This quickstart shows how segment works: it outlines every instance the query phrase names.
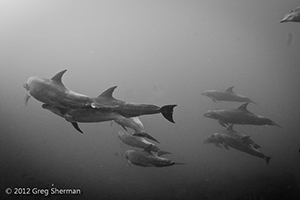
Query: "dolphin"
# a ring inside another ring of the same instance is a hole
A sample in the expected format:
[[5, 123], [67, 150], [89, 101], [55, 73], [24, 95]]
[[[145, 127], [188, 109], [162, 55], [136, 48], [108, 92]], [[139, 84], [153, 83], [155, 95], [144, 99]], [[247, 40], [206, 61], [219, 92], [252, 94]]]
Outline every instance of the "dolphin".
[[250, 143], [245, 143], [243, 142], [239, 139], [233, 136], [227, 134], [221, 133], [214, 133], [204, 140], [204, 143], [212, 143], [220, 147], [220, 144], [223, 144], [224, 147], [229, 150], [229, 147], [233, 148], [238, 150], [249, 154], [263, 159], [264, 158], [268, 165], [271, 158], [272, 157], [266, 156], [262, 153], [262, 152], [258, 150], [258, 148], [254, 145]]
[[279, 22], [281, 23], [288, 22], [300, 22], [300, 6], [296, 8], [289, 13], [284, 16]]
[[55, 114], [63, 118], [67, 121], [71, 123], [76, 130], [83, 133], [79, 126], [77, 122], [90, 123], [109, 121], [113, 120], [120, 125], [126, 130], [125, 126], [126, 127], [133, 128], [136, 132], [132, 134], [141, 137], [145, 137], [159, 143], [155, 138], [145, 132], [142, 122], [136, 117], [131, 118], [127, 118], [119, 114], [120, 113], [113, 112], [113, 109], [109, 107], [97, 108], [93, 109], [89, 108], [74, 109], [59, 107], [47, 104], [43, 104], [42, 107], [43, 108], [50, 111]]
[[119, 118], [124, 118], [123, 116], [118, 113], [114, 112], [113, 112], [112, 108], [107, 107], [97, 108], [82, 108], [74, 109], [61, 107], [57, 107], [52, 105], [47, 104], [43, 104], [42, 107], [43, 108], [50, 111], [59, 116], [63, 118], [67, 121], [71, 123], [75, 129], [82, 133], [83, 133], [81, 129], [79, 127], [77, 123], [78, 122], [89, 123], [98, 122], [102, 122], [107, 121], [116, 120]]
[[187, 163], [178, 163], [170, 160], [166, 158], [160, 157], [156, 155], [151, 152], [151, 145], [149, 145], [143, 150], [130, 150], [126, 151], [123, 155], [128, 161], [128, 162], [138, 166], [147, 167], [166, 167], [171, 166], [176, 164], [178, 165], [182, 165]]
[[238, 140], [245, 144], [253, 145], [253, 146], [255, 149], [262, 148], [252, 140], [249, 135], [247, 135], [237, 132], [234, 130], [233, 129], [233, 124], [229, 125], [226, 129], [226, 130], [220, 132], [223, 134], [224, 134], [234, 137]]
[[150, 145], [151, 145], [151, 151], [156, 152], [157, 152], [158, 156], [166, 154], [171, 154], [170, 152], [162, 151], [154, 144], [148, 141], [142, 137], [135, 136], [131, 134], [126, 131], [119, 131], [118, 134], [119, 139], [124, 143], [130, 146], [135, 147], [141, 148], [144, 149]]
[[241, 102], [245, 102], [252, 103], [256, 104], [256, 102], [255, 102], [249, 98], [245, 96], [240, 95], [233, 92], [233, 90], [232, 90], [234, 86], [232, 86], [225, 90], [207, 90], [202, 93], [202, 95], [206, 96], [212, 99], [212, 101], [216, 102], [221, 101]]
[[114, 111], [128, 118], [143, 115], [147, 115], [160, 113], [169, 121], [173, 123], [175, 123], [173, 119], [173, 110], [176, 105], [167, 105], [160, 107], [159, 107], [155, 105], [148, 104], [144, 104], [128, 102], [116, 99], [113, 97], [113, 93], [117, 86], [114, 86], [109, 88], [98, 96], [92, 99], [102, 106], [115, 106]]
[[126, 127], [132, 128], [134, 131], [133, 135], [135, 136], [144, 137], [154, 141], [158, 143], [160, 142], [153, 137], [147, 133], [145, 131], [144, 127], [142, 123], [138, 117], [133, 117], [129, 118], [123, 117], [119, 117], [116, 119], [113, 120], [120, 125], [127, 131]]
[[85, 95], [74, 92], [63, 85], [62, 80], [62, 75], [67, 71], [66, 69], [59, 72], [54, 76], [50, 79], [44, 78], [40, 78], [35, 76], [29, 78], [23, 86], [28, 92], [25, 98], [26, 106], [28, 101], [31, 96], [45, 104], [51, 105], [59, 107], [72, 108], [80, 108], [87, 107], [98, 108], [102, 106], [97, 103], [91, 98]]
[[245, 103], [236, 109], [221, 109], [211, 110], [207, 111], [204, 115], [204, 117], [206, 117], [218, 120], [221, 125], [225, 127], [229, 124], [237, 124], [258, 125], [274, 125], [280, 127], [280, 126], [271, 120], [263, 116], [257, 115], [248, 111], [247, 108], [248, 103]]

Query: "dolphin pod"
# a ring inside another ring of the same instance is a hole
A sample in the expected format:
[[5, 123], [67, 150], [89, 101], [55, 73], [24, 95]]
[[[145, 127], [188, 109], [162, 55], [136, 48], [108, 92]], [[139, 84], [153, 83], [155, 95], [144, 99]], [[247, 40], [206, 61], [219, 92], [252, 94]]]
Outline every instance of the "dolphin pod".
[[266, 126], [271, 125], [281, 127], [269, 118], [255, 114], [247, 110], [248, 103], [258, 104], [246, 96], [239, 95], [232, 92], [233, 86], [225, 90], [207, 90], [202, 93], [202, 95], [209, 97], [215, 102], [222, 101], [240, 102], [244, 102], [242, 105], [235, 109], [217, 109], [209, 110], [204, 113], [204, 118], [205, 117], [217, 120], [221, 126], [225, 127], [227, 126], [226, 130], [219, 133], [212, 134], [205, 139], [203, 143], [211, 143], [218, 147], [221, 147], [221, 143], [227, 150], [230, 147], [235, 149], [263, 159], [269, 164], [271, 157], [265, 155], [258, 149], [262, 148], [257, 144], [247, 135], [239, 133], [233, 130], [233, 124], [248, 125], [262, 125]]
[[[83, 122], [97, 122], [98, 119], [94, 119], [95, 116], [90, 117], [95, 113], [90, 114], [90, 109], [100, 109], [100, 112], [111, 112], [118, 113], [125, 117], [134, 117], [142, 115], [148, 115], [160, 113], [170, 122], [175, 123], [173, 119], [173, 110], [176, 105], [168, 105], [160, 107], [155, 105], [147, 104], [143, 104], [127, 102], [119, 100], [113, 98], [112, 94], [114, 90], [117, 86], [112, 87], [108, 89], [97, 97], [90, 97], [72, 91], [63, 85], [62, 81], [62, 77], [66, 70], [63, 70], [50, 79], [35, 77], [30, 77], [23, 86], [28, 92], [25, 98], [26, 105], [31, 95], [32, 96], [39, 101], [51, 106], [59, 108], [70, 109], [71, 114], [71, 118], [77, 118]], [[81, 117], [83, 115], [88, 113], [88, 118], [87, 116]], [[98, 115], [99, 112], [95, 111]]]
[[[96, 97], [91, 97], [77, 93], [67, 88], [62, 82], [62, 76], [68, 70], [62, 70], [50, 79], [35, 77], [30, 77], [23, 86], [27, 91], [25, 99], [26, 106], [31, 96], [43, 103], [41, 108], [48, 110], [57, 115], [63, 118], [68, 122], [70, 122], [77, 131], [83, 133], [78, 124], [79, 123], [91, 123], [109, 121], [113, 121], [122, 126], [127, 132], [119, 132], [118, 136], [122, 142], [129, 145], [129, 146], [141, 148], [148, 154], [149, 160], [153, 166], [161, 167], [164, 166], [170, 166], [176, 164], [165, 158], [158, 157], [165, 154], [171, 154], [170, 152], [162, 151], [154, 144], [146, 140], [145, 138], [152, 140], [159, 143], [158, 140], [153, 137], [146, 132], [142, 123], [137, 116], [146, 115], [150, 115], [160, 113], [170, 122], [175, 123], [173, 119], [173, 109], [178, 105], [167, 105], [160, 107], [150, 104], [133, 103], [120, 100], [114, 98], [113, 93], [117, 85], [109, 88]], [[134, 133], [128, 133], [126, 127], [133, 129]], [[155, 156], [151, 151], [156, 152]]]

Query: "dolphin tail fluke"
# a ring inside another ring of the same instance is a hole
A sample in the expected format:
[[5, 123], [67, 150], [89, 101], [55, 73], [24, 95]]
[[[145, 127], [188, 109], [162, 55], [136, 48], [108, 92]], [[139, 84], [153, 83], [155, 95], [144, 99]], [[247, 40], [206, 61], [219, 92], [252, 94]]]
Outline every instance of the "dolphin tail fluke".
[[169, 154], [173, 154], [171, 152], [163, 151], [159, 150], [157, 153], [157, 157], [158, 156]]
[[79, 128], [78, 123], [74, 122], [71, 122], [71, 123], [75, 129], [81, 133], [83, 133], [81, 129]]
[[269, 160], [270, 162], [271, 157], [267, 156], [266, 155], [265, 159], [268, 165], [269, 165]]
[[161, 106], [160, 111], [165, 118], [169, 121], [173, 123], [175, 123], [173, 119], [173, 111], [174, 107], [178, 106], [176, 105], [167, 105], [162, 107]]
[[29, 98], [30, 100], [31, 95], [28, 93], [27, 93], [24, 99], [25, 101], [25, 106], [27, 106], [28, 102]]
[[149, 139], [158, 143], [160, 143], [160, 142], [150, 135], [145, 132], [141, 133], [139, 133], [135, 132], [134, 134], [133, 132], [133, 136], [144, 137]]

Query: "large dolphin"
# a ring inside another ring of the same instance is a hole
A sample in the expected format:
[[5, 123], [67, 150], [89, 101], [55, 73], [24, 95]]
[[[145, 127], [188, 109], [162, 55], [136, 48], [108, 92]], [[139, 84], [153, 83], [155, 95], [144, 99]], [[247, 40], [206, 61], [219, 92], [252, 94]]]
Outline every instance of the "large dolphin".
[[97, 108], [101, 106], [88, 96], [74, 92], [63, 85], [62, 80], [62, 75], [68, 70], [62, 70], [50, 79], [44, 78], [34, 77], [30, 77], [23, 86], [28, 92], [25, 98], [26, 105], [31, 96], [40, 101], [46, 104], [59, 107], [70, 108], [79, 108], [88, 107]]
[[233, 148], [238, 150], [249, 154], [260, 158], [265, 159], [265, 160], [267, 163], [268, 164], [271, 158], [272, 157], [266, 156], [265, 156], [262, 152], [258, 150], [258, 147], [251, 143], [247, 142], [246, 143], [241, 140], [240, 139], [230, 135], [222, 133], [214, 133], [204, 140], [204, 143], [212, 143], [216, 145], [216, 146], [220, 146], [220, 144], [223, 144], [224, 147], [229, 150], [229, 147]]
[[119, 131], [118, 134], [119, 139], [124, 143], [130, 146], [144, 149], [150, 145], [151, 145], [151, 151], [157, 152], [158, 155], [168, 154], [172, 154], [170, 152], [162, 151], [154, 144], [148, 141], [142, 137], [135, 136], [131, 134], [126, 131]]
[[126, 151], [123, 155], [128, 161], [128, 162], [138, 166], [147, 167], [164, 167], [171, 166], [176, 164], [180, 165], [181, 164], [187, 164], [185, 163], [178, 163], [170, 160], [166, 158], [160, 157], [156, 155], [151, 152], [151, 145], [150, 145], [141, 151], [142, 150], [130, 150]]
[[116, 119], [114, 119], [115, 122], [120, 125], [127, 131], [126, 127], [133, 129], [134, 131], [133, 136], [145, 137], [158, 143], [160, 142], [153, 137], [147, 133], [146, 132], [144, 128], [144, 126], [138, 117], [133, 117], [129, 118], [123, 117], [119, 117]]
[[254, 101], [249, 98], [245, 96], [234, 93], [232, 89], [233, 89], [234, 86], [232, 86], [225, 90], [207, 90], [202, 93], [202, 95], [209, 97], [215, 102], [222, 101], [240, 102], [245, 102], [257, 104]]
[[113, 92], [117, 86], [116, 86], [109, 88], [97, 97], [92, 99], [94, 100], [101, 105], [106, 106], [115, 107], [114, 111], [119, 113], [125, 117], [129, 118], [130, 117], [134, 117], [142, 115], [147, 115], [160, 113], [169, 121], [175, 123], [173, 119], [173, 108], [177, 105], [168, 105], [160, 107], [159, 107], [155, 105], [148, 104], [144, 104], [128, 102], [116, 99], [113, 96]]
[[300, 7], [298, 7], [296, 8], [289, 13], [284, 16], [280, 21], [280, 23], [289, 22], [300, 22]]
[[225, 127], [229, 124], [237, 124], [258, 125], [274, 125], [280, 127], [280, 126], [271, 120], [263, 116], [257, 115], [248, 111], [247, 108], [248, 103], [245, 103], [236, 109], [222, 109], [210, 110], [205, 113], [204, 116], [210, 118], [218, 120], [221, 125]]

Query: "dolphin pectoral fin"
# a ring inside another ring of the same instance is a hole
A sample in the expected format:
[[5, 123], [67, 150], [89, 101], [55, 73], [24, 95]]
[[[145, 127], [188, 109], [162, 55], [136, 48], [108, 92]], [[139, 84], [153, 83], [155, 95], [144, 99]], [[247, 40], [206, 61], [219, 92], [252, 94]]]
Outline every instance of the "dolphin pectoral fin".
[[27, 93], [24, 99], [25, 101], [25, 106], [27, 106], [28, 102], [29, 98], [30, 100], [31, 95], [28, 93]]
[[163, 116], [169, 121], [173, 123], [175, 123], [173, 119], [173, 111], [174, 107], [178, 106], [176, 105], [165, 105], [167, 106], [163, 106], [159, 109]]
[[134, 134], [133, 132], [133, 136], [144, 137], [149, 139], [158, 143], [160, 143], [160, 142], [150, 135], [145, 132], [141, 133], [139, 133], [135, 132]]
[[222, 147], [219, 143], [214, 143], [215, 146], [219, 148], [223, 148]]
[[77, 122], [71, 122], [71, 123], [75, 129], [81, 133], [83, 133], [79, 127]]
[[147, 152], [150, 154], [152, 154], [151, 151], [153, 145], [151, 144], [150, 144], [142, 151]]
[[269, 160], [270, 162], [271, 157], [267, 156], [266, 155], [265, 159], [268, 165], [269, 165]]
[[257, 144], [253, 144], [253, 147], [256, 149], [261, 149], [261, 147]]
[[219, 124], [224, 127], [226, 127], [225, 123], [221, 120], [218, 120]]
[[227, 144], [223, 144], [224, 147], [228, 150], [230, 150]]
[[218, 102], [215, 98], [211, 98], [213, 102], [218, 103]]

